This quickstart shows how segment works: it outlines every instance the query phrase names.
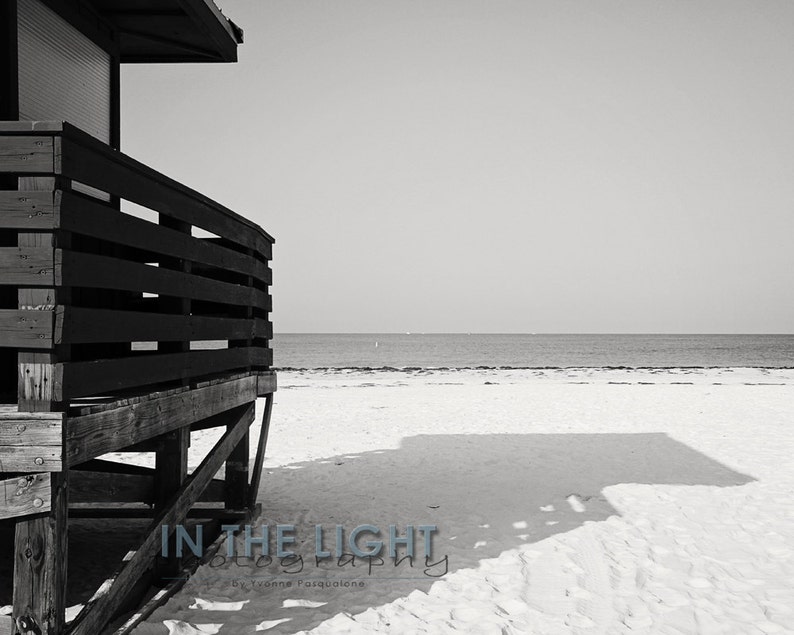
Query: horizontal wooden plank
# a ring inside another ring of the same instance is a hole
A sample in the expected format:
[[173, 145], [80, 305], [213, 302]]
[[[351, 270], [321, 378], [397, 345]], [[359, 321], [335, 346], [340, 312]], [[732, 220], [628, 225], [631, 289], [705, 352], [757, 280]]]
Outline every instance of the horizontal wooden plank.
[[[122, 397], [115, 397], [111, 396], [101, 397], [93, 397], [75, 398], [70, 401], [70, 407], [69, 412], [70, 416], [80, 416], [114, 409], [148, 401], [152, 399], [157, 399], [191, 390], [191, 386], [179, 386], [181, 387], [165, 390], [157, 390], [152, 392]], [[228, 380], [235, 379], [239, 376], [229, 377], [225, 378]], [[246, 376], [248, 374], [240, 374], [239, 377]]]
[[17, 404], [0, 404], [0, 425], [3, 425], [7, 422], [14, 422], [18, 420], [62, 420], [64, 415], [58, 412], [19, 412]]
[[0, 135], [0, 172], [6, 172], [22, 174], [53, 174], [55, 166], [53, 145], [54, 147], [54, 136], [11, 135]]
[[69, 503], [90, 503], [97, 502], [106, 503], [117, 502], [155, 504], [154, 480], [153, 475], [115, 474], [78, 470], [70, 471], [69, 482]]
[[257, 396], [257, 380], [255, 376], [248, 376], [243, 378], [137, 402], [114, 409], [68, 418], [66, 428], [66, 452], [70, 467], [94, 458], [210, 417], [255, 400]]
[[[118, 474], [81, 470], [72, 470], [69, 477], [69, 505], [76, 504], [99, 503], [140, 503], [153, 505], [156, 500], [154, 484], [155, 480], [154, 470], [150, 470], [150, 474]], [[225, 482], [220, 479], [214, 479], [198, 499], [203, 502], [218, 501], [223, 501]]]
[[50, 311], [0, 309], [0, 346], [30, 349], [50, 349], [53, 344], [54, 312]]
[[42, 473], [30, 474], [0, 481], [0, 520], [15, 518], [51, 511], [51, 478], [49, 473]]
[[63, 286], [112, 289], [144, 292], [242, 306], [255, 306], [265, 308], [270, 304], [269, 295], [259, 289], [223, 282], [168, 269], [109, 257], [67, 250], [57, 250], [56, 258], [61, 260], [61, 277]]
[[[87, 519], [92, 518], [134, 519], [153, 518], [157, 513], [156, 509], [138, 506], [133, 507], [111, 506], [88, 506], [83, 503], [69, 508], [69, 517]], [[225, 508], [221, 506], [204, 504], [192, 507], [187, 513], [187, 518], [215, 520], [219, 519], [224, 521], [251, 517], [250, 511]], [[204, 503], [203, 495], [198, 499]]]
[[102, 143], [72, 126], [65, 124], [62, 136], [62, 174], [66, 177], [97, 188], [171, 217], [201, 228], [241, 245], [256, 250], [267, 259], [271, 257], [273, 239], [257, 225], [201, 194]]
[[59, 344], [130, 342], [221, 340], [257, 338], [270, 339], [272, 335], [272, 326], [268, 321], [261, 319], [243, 319], [180, 315], [84, 308], [67, 306], [56, 309], [55, 341]]
[[38, 286], [53, 286], [56, 282], [55, 270], [57, 261], [52, 247], [22, 247], [0, 247], [0, 284], [11, 285]]
[[60, 225], [62, 229], [165, 255], [251, 276], [266, 283], [271, 282], [272, 274], [266, 263], [253, 257], [200, 238], [120, 212], [93, 199], [64, 191], [62, 196]]
[[38, 230], [47, 229], [51, 230], [56, 227], [59, 221], [58, 207], [54, 191], [0, 191], [0, 228], [27, 230]]
[[20, 472], [24, 473], [39, 472], [58, 472], [62, 470], [63, 447], [50, 446], [0, 446], [0, 462], [5, 472]]
[[64, 125], [64, 121], [45, 121], [24, 120], [20, 121], [0, 121], [0, 133], [15, 134], [35, 134], [58, 133], [62, 132]]
[[199, 377], [253, 366], [260, 367], [269, 366], [272, 362], [272, 350], [252, 346], [231, 349], [197, 350], [183, 353], [145, 354], [121, 358], [67, 363], [63, 365], [63, 395], [54, 397], [55, 401], [68, 400], [73, 397], [111, 393], [130, 388]]
[[[63, 439], [63, 413], [19, 413], [15, 416], [3, 416], [0, 420], [0, 446], [29, 446], [34, 447], [51, 446], [58, 447], [62, 445]], [[32, 414], [46, 414], [46, 417], [33, 417]], [[9, 471], [4, 465], [4, 471]]]

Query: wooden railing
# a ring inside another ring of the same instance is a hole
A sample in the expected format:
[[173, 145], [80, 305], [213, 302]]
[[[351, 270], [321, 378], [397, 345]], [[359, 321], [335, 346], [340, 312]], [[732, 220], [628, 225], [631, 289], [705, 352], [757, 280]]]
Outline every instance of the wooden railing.
[[[271, 254], [273, 239], [255, 224], [202, 195], [111, 148], [66, 123], [40, 122], [0, 122], [0, 277], [0, 379], [6, 388], [15, 376], [18, 411], [62, 411], [86, 398], [115, 398], [137, 392], [168, 389], [230, 373], [265, 371], [272, 365], [270, 312]], [[156, 221], [120, 211], [121, 199], [145, 208]]]
[[[131, 586], [151, 569], [158, 578], [180, 571], [181, 562], [156, 557], [164, 524], [172, 528], [187, 517], [224, 519], [249, 515], [255, 510], [276, 382], [272, 370], [270, 300], [272, 238], [256, 224], [65, 123], [43, 122], [0, 122], [0, 393], [0, 521], [15, 522], [13, 617], [0, 616], [0, 632], [94, 635], [120, 611]], [[137, 516], [152, 519], [144, 539], [110, 584], [87, 605], [67, 628], [65, 623], [66, 541], [69, 515], [110, 518]], [[195, 471], [188, 474], [187, 455], [191, 432], [213, 426], [226, 431]], [[155, 453], [155, 468], [132, 467], [98, 458], [123, 450]], [[258, 396], [266, 397], [255, 461], [250, 462], [249, 430]], [[225, 462], [224, 481], [212, 480]], [[123, 631], [133, 630], [135, 619]]]

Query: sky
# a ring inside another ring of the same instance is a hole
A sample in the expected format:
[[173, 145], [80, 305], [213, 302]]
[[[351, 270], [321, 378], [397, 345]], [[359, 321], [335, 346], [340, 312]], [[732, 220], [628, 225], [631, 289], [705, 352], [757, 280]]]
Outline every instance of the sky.
[[542, 0], [216, 0], [223, 11], [246, 31], [236, 64], [126, 66], [122, 74], [122, 150], [261, 224], [275, 238], [272, 318], [276, 332], [703, 333], [793, 333], [794, 326], [794, 2], [771, 0]]

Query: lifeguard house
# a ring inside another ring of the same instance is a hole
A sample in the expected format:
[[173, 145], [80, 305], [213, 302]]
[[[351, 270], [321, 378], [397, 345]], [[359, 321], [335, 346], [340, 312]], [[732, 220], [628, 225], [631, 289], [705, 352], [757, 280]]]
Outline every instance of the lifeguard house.
[[[209, 0], [0, 0], [0, 394], [0, 523], [14, 524], [13, 614], [0, 617], [0, 633], [97, 635], [118, 612], [130, 587], [153, 569], [180, 566], [159, 560], [162, 526], [174, 527], [187, 517], [225, 519], [250, 514], [255, 504], [275, 387], [270, 340], [271, 236], [255, 224], [214, 201], [120, 152], [120, 65], [124, 63], [234, 62], [243, 33]], [[68, 518], [151, 518], [141, 542], [71, 623], [65, 621]], [[222, 426], [222, 436], [200, 465], [188, 475], [187, 454], [191, 431]], [[107, 452], [155, 452], [155, 468], [149, 469], [101, 459]], [[265, 397], [262, 431], [249, 475], [249, 431], [258, 397]], [[224, 480], [214, 479], [225, 464]]]

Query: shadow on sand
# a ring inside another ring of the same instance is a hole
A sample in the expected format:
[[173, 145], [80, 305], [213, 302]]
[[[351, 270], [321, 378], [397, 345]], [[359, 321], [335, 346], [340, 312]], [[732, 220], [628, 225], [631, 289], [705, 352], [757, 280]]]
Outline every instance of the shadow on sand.
[[[387, 558], [386, 565], [369, 572], [366, 560], [339, 568], [333, 559], [315, 567], [315, 523], [326, 528], [326, 547], [333, 547], [334, 526], [341, 523], [348, 532], [361, 523], [379, 527], [388, 539], [388, 525], [431, 524], [439, 527], [433, 541], [433, 562], [447, 556], [449, 573], [477, 566], [481, 560], [577, 527], [588, 521], [601, 521], [616, 513], [602, 491], [608, 486], [625, 483], [731, 487], [753, 481], [662, 433], [642, 434], [421, 435], [404, 439], [399, 449], [347, 455], [268, 470], [263, 479], [261, 499], [265, 513], [254, 525], [268, 525], [273, 535], [277, 523], [295, 524], [297, 541], [291, 548], [304, 557], [302, 572], [290, 575], [278, 562], [259, 568], [246, 559], [201, 568], [182, 593], [181, 607], [173, 603], [158, 610], [136, 633], [166, 633], [160, 620], [172, 618], [194, 595], [206, 600], [249, 600], [239, 612], [188, 611], [191, 623], [226, 623], [221, 633], [246, 633], [263, 620], [289, 619], [266, 632], [287, 633], [310, 628], [343, 610], [356, 615], [371, 606], [390, 602], [417, 589], [426, 592], [435, 580], [425, 575], [422, 542], [417, 540], [417, 558], [412, 569], [406, 562], [396, 567]], [[364, 578], [366, 589], [306, 587], [305, 581], [338, 581]], [[282, 608], [284, 599], [302, 599], [326, 603], [318, 608]], [[290, 589], [271, 584], [291, 580]], [[237, 541], [238, 553], [242, 553], [242, 541]]]

